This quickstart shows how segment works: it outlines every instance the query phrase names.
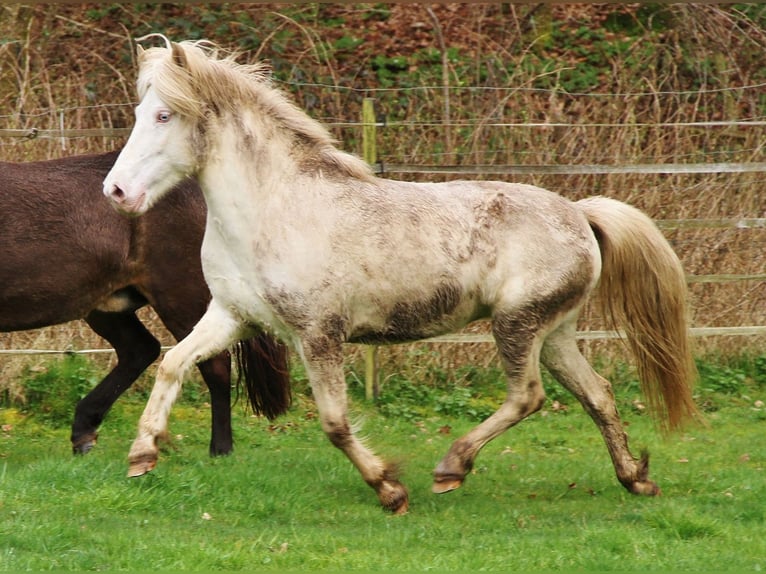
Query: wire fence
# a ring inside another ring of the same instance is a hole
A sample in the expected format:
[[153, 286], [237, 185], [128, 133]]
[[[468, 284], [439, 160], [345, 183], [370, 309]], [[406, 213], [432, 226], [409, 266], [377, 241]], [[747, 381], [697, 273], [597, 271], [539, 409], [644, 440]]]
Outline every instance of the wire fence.
[[[391, 163], [372, 159], [376, 173], [383, 175], [406, 174], [478, 175], [600, 175], [625, 174], [717, 174], [766, 173], [766, 161], [726, 162], [583, 164], [523, 164], [444, 165]], [[17, 141], [42, 140], [60, 140], [65, 150], [67, 140], [75, 138], [123, 138], [129, 135], [131, 128], [115, 127], [87, 128], [64, 128], [64, 116], [69, 113], [91, 108], [122, 107], [134, 104], [104, 104], [84, 107], [65, 108], [24, 117], [24, 123], [31, 126], [22, 128], [0, 128], [0, 137]], [[348, 129], [366, 133], [370, 127], [374, 138], [376, 129], [412, 129], [416, 127], [476, 127], [477, 121], [388, 121], [381, 117], [359, 121], [330, 120], [322, 122], [329, 128]], [[766, 229], [766, 217], [744, 217], [740, 218], [684, 219], [656, 219], [657, 226], [665, 230], [690, 229], [730, 229], [743, 230]], [[531, 122], [481, 121], [481, 127], [516, 129], [550, 129], [613, 128], [624, 127], [623, 123]], [[717, 128], [755, 129], [766, 126], [766, 118], [755, 117], [739, 120], [676, 122], [663, 123], [660, 127], [706, 129]], [[726, 327], [696, 327], [692, 329], [693, 336], [749, 336], [766, 334], [766, 325], [746, 325]], [[688, 283], [728, 283], [742, 281], [766, 282], [766, 273], [720, 273], [687, 276]], [[112, 349], [0, 349], [0, 355], [17, 354], [84, 354], [111, 353]], [[490, 334], [461, 333], [426, 339], [432, 343], [480, 343], [493, 341]], [[578, 337], [585, 340], [618, 338], [618, 332], [592, 330], [579, 332]], [[623, 98], [662, 95], [654, 92], [645, 94], [566, 94], [570, 96], [603, 98], [608, 97]], [[707, 93], [763, 89], [766, 83], [750, 86], [703, 90]], [[403, 88], [363, 89], [364, 95], [376, 95]], [[51, 117], [59, 118], [59, 128], [35, 127], [34, 123], [51, 125]], [[437, 86], [404, 88], [408, 90], [443, 89]], [[630, 126], [657, 127], [655, 123], [638, 122]], [[351, 87], [330, 86], [334, 89], [354, 91]], [[515, 92], [527, 90], [540, 91], [532, 88], [513, 88]], [[494, 88], [470, 87], [474, 91]], [[675, 97], [687, 93], [671, 92]], [[0, 116], [1, 121], [10, 117]]]

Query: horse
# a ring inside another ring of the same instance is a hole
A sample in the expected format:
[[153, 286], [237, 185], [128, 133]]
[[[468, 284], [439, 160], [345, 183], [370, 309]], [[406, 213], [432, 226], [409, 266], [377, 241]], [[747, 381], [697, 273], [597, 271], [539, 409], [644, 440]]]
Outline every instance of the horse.
[[493, 181], [409, 182], [377, 178], [365, 161], [339, 149], [327, 129], [271, 84], [264, 65], [238, 63], [235, 56], [204, 42], [171, 42], [163, 36], [165, 46], [138, 49], [137, 114], [129, 139], [104, 182], [104, 193], [123, 213], [145, 214], [179, 179], [197, 177], [209, 210], [201, 252], [203, 272], [212, 294], [211, 305], [190, 334], [163, 358], [129, 453], [128, 476], [141, 476], [158, 464], [157, 437], [166, 432], [168, 414], [181, 387], [184, 372], [200, 357], [207, 357], [256, 328], [267, 329], [296, 352], [305, 366], [322, 428], [331, 443], [345, 453], [385, 508], [398, 515], [408, 511], [409, 496], [394, 465], [385, 462], [357, 437], [349, 422], [342, 349], [344, 343], [401, 343], [448, 333], [478, 319], [489, 319], [507, 379], [507, 397], [497, 411], [453, 443], [434, 471], [432, 491], [440, 494], [462, 486], [482, 446], [542, 407], [545, 397], [540, 374], [540, 362], [578, 399], [602, 433], [619, 482], [631, 493], [656, 496], [661, 490], [648, 476], [648, 455], [632, 456], [609, 383], [592, 369], [576, 345], [576, 321], [586, 301], [598, 289], [612, 324], [622, 325], [648, 399], [663, 429], [674, 430], [698, 416], [691, 392], [696, 372], [690, 350], [687, 285], [679, 259], [651, 219], [638, 209], [608, 197], [593, 197], [575, 202], [536, 186]]
[[[118, 156], [117, 152], [44, 161], [19, 163], [0, 162], [0, 298], [0, 331], [6, 332], [38, 328], [82, 318], [96, 333], [112, 344], [118, 358], [115, 366], [76, 406], [70, 437], [74, 454], [87, 454], [96, 443], [100, 424], [115, 401], [161, 353], [160, 344], [135, 314], [140, 307], [150, 305], [176, 340], [185, 337], [206, 310], [210, 297], [202, 272], [199, 253], [203, 235], [206, 207], [197, 183], [191, 180], [179, 183], [177, 190], [157, 205], [156, 211], [145, 221], [132, 220], [119, 214], [101, 194], [102, 181]], [[246, 393], [255, 411], [272, 417], [284, 411], [290, 399], [286, 347], [266, 334], [258, 333], [251, 339], [237, 344], [235, 348]], [[232, 451], [231, 406], [231, 361], [229, 353], [221, 352], [198, 365], [211, 396], [212, 426], [209, 454], [222, 455]]]

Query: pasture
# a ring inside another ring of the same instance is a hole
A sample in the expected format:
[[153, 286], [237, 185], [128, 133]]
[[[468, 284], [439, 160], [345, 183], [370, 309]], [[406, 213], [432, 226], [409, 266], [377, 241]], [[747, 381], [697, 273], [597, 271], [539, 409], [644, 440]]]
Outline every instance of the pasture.
[[[345, 371], [352, 395], [352, 420], [374, 450], [399, 464], [412, 501], [408, 514], [395, 517], [379, 509], [351, 464], [325, 439], [303, 373], [295, 367], [296, 399], [291, 410], [271, 423], [233, 407], [235, 453], [223, 458], [208, 457], [211, 409], [200, 379], [187, 383], [170, 419], [171, 442], [162, 448], [158, 469], [144, 478], [126, 479], [127, 455], [157, 364], [108, 413], [94, 450], [84, 458], [71, 456], [70, 433], [74, 404], [108, 372], [106, 361], [5, 355], [0, 362], [0, 570], [224, 570], [531, 571], [540, 570], [761, 571], [766, 564], [764, 539], [766, 358], [763, 335], [698, 337], [700, 378], [693, 397], [710, 424], [662, 439], [647, 416], [631, 369], [612, 360], [613, 342], [589, 341], [581, 345], [613, 384], [618, 408], [636, 455], [645, 447], [651, 453], [651, 476], [663, 490], [659, 498], [631, 496], [618, 482], [598, 430], [572, 397], [546, 379], [547, 401], [542, 409], [486, 446], [462, 489], [438, 496], [431, 493], [434, 467], [455, 440], [496, 408], [505, 390], [493, 350], [479, 343], [380, 347], [382, 389], [376, 404], [364, 402], [358, 347], [349, 347], [353, 365]], [[118, 4], [77, 6], [7, 5], [0, 7], [0, 160], [25, 161], [118, 150], [134, 120], [134, 46], [128, 37], [161, 30], [173, 38], [208, 37], [243, 51], [242, 61], [271, 60], [277, 82], [331, 129], [346, 151], [362, 152], [360, 113], [363, 96], [372, 95], [385, 125], [377, 134], [377, 156], [385, 176], [417, 181], [491, 178], [483, 169], [498, 168], [498, 178], [549, 187], [574, 201], [598, 193], [635, 204], [660, 223], [690, 278], [695, 328], [734, 328], [765, 325], [763, 194], [763, 49], [766, 44], [766, 11], [763, 5], [643, 4], [588, 5], [498, 4], [360, 6], [310, 3], [281, 5], [146, 5], [135, 11]], [[106, 346], [81, 321], [62, 326], [0, 335], [1, 349], [86, 349]], [[643, 173], [618, 168], [651, 165], [678, 167], [712, 162], [744, 167], [744, 171]], [[156, 317], [143, 308], [138, 315], [165, 345], [175, 343]], [[590, 165], [607, 167], [606, 174], [542, 169]], [[589, 310], [579, 328], [600, 330], [601, 316]], [[503, 174], [518, 165], [529, 172]]]
[[[207, 452], [209, 408], [198, 383], [189, 383], [171, 418], [171, 440], [161, 454], [162, 464], [148, 477], [125, 479], [126, 453], [145, 399], [145, 391], [129, 391], [106, 418], [97, 447], [86, 457], [72, 457], [64, 406], [54, 410], [45, 406], [74, 382], [65, 375], [81, 378], [93, 368], [83, 359], [66, 359], [77, 367], [57, 371], [60, 382], [31, 414], [12, 408], [0, 410], [0, 568], [6, 570], [337, 570], [423, 571], [472, 570], [760, 570], [765, 566], [766, 546], [763, 536], [766, 444], [760, 439], [766, 415], [763, 402], [765, 376], [762, 358], [731, 366], [703, 362], [696, 398], [710, 423], [662, 440], [643, 409], [629, 370], [614, 379], [618, 405], [634, 445], [650, 449], [652, 474], [662, 488], [662, 497], [631, 496], [617, 482], [601, 437], [578, 403], [546, 381], [549, 399], [543, 409], [484, 448], [463, 488], [441, 496], [430, 493], [433, 467], [455, 438], [475, 424], [476, 412], [467, 404], [447, 409], [447, 397], [460, 395], [445, 383], [422, 383], [391, 377], [377, 406], [365, 402], [355, 371], [348, 371], [353, 414], [378, 451], [399, 462], [411, 493], [411, 509], [405, 516], [392, 516], [371, 502], [369, 488], [360, 481], [354, 469], [323, 435], [302, 374], [295, 371], [296, 399], [290, 411], [273, 422], [246, 414], [240, 404], [234, 407], [235, 452], [230, 456], [211, 459]], [[473, 381], [472, 395], [487, 398], [504, 387], [500, 373], [490, 367]], [[42, 375], [28, 373], [30, 386]]]

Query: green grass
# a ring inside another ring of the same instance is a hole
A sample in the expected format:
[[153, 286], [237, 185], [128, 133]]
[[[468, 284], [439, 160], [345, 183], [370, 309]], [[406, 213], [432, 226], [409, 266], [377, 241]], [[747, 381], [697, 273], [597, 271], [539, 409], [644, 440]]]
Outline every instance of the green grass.
[[369, 442], [380, 453], [401, 464], [411, 499], [410, 513], [400, 518], [386, 514], [348, 461], [323, 437], [310, 400], [301, 395], [291, 412], [272, 423], [235, 410], [235, 454], [214, 460], [207, 456], [209, 410], [198, 400], [182, 399], [171, 415], [172, 443], [165, 448], [156, 471], [139, 479], [125, 479], [127, 453], [144, 400], [138, 393], [119, 401], [103, 426], [98, 447], [86, 457], [71, 457], [66, 426], [7, 408], [0, 415], [0, 565], [3, 570], [402, 570], [690, 570], [766, 569], [763, 501], [766, 496], [764, 410], [753, 405], [763, 397], [763, 386], [745, 377], [737, 393], [710, 393], [709, 428], [695, 428], [667, 440], [660, 439], [647, 416], [627, 407], [633, 397], [618, 394], [634, 452], [646, 446], [652, 453], [652, 476], [664, 490], [660, 498], [630, 496], [617, 482], [605, 448], [593, 423], [576, 404], [534, 415], [485, 447], [463, 489], [439, 497], [430, 493], [431, 471], [453, 440], [477, 423], [469, 418], [432, 411], [419, 418], [387, 416], [354, 395], [354, 411]]

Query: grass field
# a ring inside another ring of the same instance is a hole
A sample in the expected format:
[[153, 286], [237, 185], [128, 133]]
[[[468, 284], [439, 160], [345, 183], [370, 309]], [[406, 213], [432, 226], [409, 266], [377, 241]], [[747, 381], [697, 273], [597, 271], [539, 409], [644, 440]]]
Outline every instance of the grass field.
[[153, 473], [139, 479], [125, 479], [127, 453], [145, 397], [137, 392], [118, 402], [103, 426], [98, 447], [86, 457], [71, 457], [66, 425], [8, 407], [0, 411], [0, 570], [373, 570], [377, 571], [470, 570], [760, 570], [766, 567], [766, 539], [763, 535], [766, 492], [763, 387], [744, 376], [736, 391], [720, 392], [710, 374], [698, 390], [710, 424], [664, 440], [653, 429], [650, 418], [632, 405], [635, 398], [628, 388], [617, 393], [635, 454], [644, 446], [652, 453], [652, 476], [664, 489], [661, 498], [641, 498], [626, 493], [617, 481], [598, 431], [580, 407], [562, 398], [494, 441], [481, 453], [474, 471], [462, 489], [439, 497], [430, 493], [431, 471], [453, 440], [476, 423], [467, 416], [444, 415], [433, 410], [421, 416], [389, 416], [354, 395], [354, 410], [371, 445], [387, 457], [400, 462], [412, 499], [408, 515], [392, 517], [378, 508], [377, 499], [349, 463], [322, 435], [310, 398], [302, 391], [290, 413], [272, 422], [249, 416], [235, 405], [235, 454], [215, 460], [207, 456], [209, 409], [191, 387], [171, 415], [172, 438]]

